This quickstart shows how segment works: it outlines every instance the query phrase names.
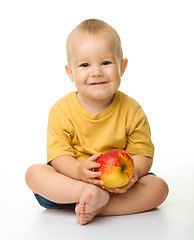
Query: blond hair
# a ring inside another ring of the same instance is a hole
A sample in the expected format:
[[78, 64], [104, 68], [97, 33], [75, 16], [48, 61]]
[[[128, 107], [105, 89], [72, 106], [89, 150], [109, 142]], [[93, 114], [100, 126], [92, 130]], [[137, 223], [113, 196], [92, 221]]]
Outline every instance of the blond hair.
[[69, 35], [67, 39], [66, 45], [67, 59], [69, 64], [70, 54], [70, 41], [72, 36], [75, 31], [87, 32], [91, 34], [96, 34], [103, 30], [107, 30], [113, 37], [117, 46], [118, 57], [119, 57], [121, 61], [123, 58], [123, 53], [122, 49], [121, 42], [119, 35], [115, 29], [105, 22], [101, 20], [95, 19], [87, 19], [79, 24]]

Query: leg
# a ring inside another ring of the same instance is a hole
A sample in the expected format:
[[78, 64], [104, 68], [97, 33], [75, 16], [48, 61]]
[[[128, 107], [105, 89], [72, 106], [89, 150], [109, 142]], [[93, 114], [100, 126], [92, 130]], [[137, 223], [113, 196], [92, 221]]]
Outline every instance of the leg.
[[164, 202], [168, 194], [168, 187], [166, 183], [160, 178], [155, 176], [150, 175], [146, 175], [138, 180], [138, 182], [131, 187], [126, 193], [120, 194], [111, 194], [111, 196], [109, 202], [102, 208], [100, 213], [98, 214], [102, 216], [113, 215], [119, 215], [132, 214], [147, 211], [155, 208]]
[[[32, 191], [53, 202], [62, 204], [65, 203], [76, 203], [81, 201], [81, 199], [89, 198], [91, 200], [84, 204], [84, 212], [86, 208], [88, 211], [94, 211], [103, 206], [108, 202], [109, 198], [109, 194], [105, 191], [98, 187], [94, 185], [80, 181], [75, 180], [57, 172], [54, 168], [48, 165], [42, 164], [32, 165], [27, 171], [26, 174], [26, 180], [27, 184]], [[83, 209], [82, 204], [77, 206], [77, 215], [79, 215]], [[78, 223], [80, 219], [78, 216]]]
[[[76, 182], [74, 180], [62, 175], [62, 174], [57, 173], [55, 169], [52, 167], [48, 165], [42, 164], [37, 164], [32, 166], [27, 170], [26, 175], [26, 182], [30, 189], [35, 193], [37, 193], [47, 199], [54, 202], [59, 203], [71, 203], [76, 202], [76, 201], [79, 196], [73, 195], [69, 193], [74, 190], [70, 187], [72, 183]], [[79, 186], [79, 182], [76, 183], [75, 190]], [[80, 183], [80, 187], [82, 187], [81, 185]]]
[[88, 210], [87, 207], [88, 203], [91, 201], [89, 196], [85, 195], [81, 198], [78, 207], [78, 214], [81, 225], [83, 225], [92, 220], [96, 216], [124, 215], [128, 214], [132, 214], [147, 211], [153, 209], [160, 205], [166, 198], [168, 194], [168, 187], [166, 183], [161, 179], [155, 176], [151, 175], [146, 175], [138, 180], [138, 182], [131, 187], [126, 193], [118, 194], [110, 194], [110, 199], [108, 203], [100, 208], [96, 209], [93, 212], [92, 209]]

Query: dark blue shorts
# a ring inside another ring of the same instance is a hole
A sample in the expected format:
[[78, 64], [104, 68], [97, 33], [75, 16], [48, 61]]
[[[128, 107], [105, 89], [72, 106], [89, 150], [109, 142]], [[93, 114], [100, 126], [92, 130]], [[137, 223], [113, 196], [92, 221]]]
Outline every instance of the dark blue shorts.
[[[46, 199], [38, 194], [34, 193], [36, 194], [34, 194], [37, 200], [41, 206], [47, 209], [69, 209], [74, 210], [76, 206], [76, 203], [68, 204], [61, 204], [55, 203], [51, 201]], [[151, 172], [149, 173], [148, 174], [156, 176], [154, 173]]]
[[46, 208], [47, 209], [70, 209], [74, 210], [76, 206], [76, 203], [68, 204], [61, 204], [55, 203], [46, 199], [43, 197], [35, 193], [36, 194], [34, 194], [37, 200], [41, 206]]

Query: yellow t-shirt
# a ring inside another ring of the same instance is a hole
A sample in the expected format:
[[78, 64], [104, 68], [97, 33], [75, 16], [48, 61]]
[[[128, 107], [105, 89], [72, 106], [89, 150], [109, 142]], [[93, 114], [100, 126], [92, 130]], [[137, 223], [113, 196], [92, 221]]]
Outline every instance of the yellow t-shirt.
[[47, 132], [47, 163], [59, 156], [66, 155], [70, 155], [74, 157], [79, 161], [83, 161], [92, 155], [99, 152], [103, 153], [113, 149], [123, 149], [129, 153], [153, 157], [154, 153], [154, 147], [151, 140], [149, 123], [140, 105], [134, 100], [120, 91], [116, 91], [112, 104], [105, 110], [97, 115], [94, 115], [86, 110], [79, 102], [77, 98], [77, 92], [72, 92], [66, 95], [54, 104], [50, 111]]

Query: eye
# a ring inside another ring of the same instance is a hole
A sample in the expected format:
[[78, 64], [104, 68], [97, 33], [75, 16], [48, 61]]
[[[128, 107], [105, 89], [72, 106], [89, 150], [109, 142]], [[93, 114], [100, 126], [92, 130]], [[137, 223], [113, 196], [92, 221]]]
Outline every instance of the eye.
[[108, 65], [112, 63], [109, 61], [105, 61], [101, 64], [104, 65]]
[[84, 63], [79, 66], [85, 68], [89, 66], [89, 64], [88, 63]]

